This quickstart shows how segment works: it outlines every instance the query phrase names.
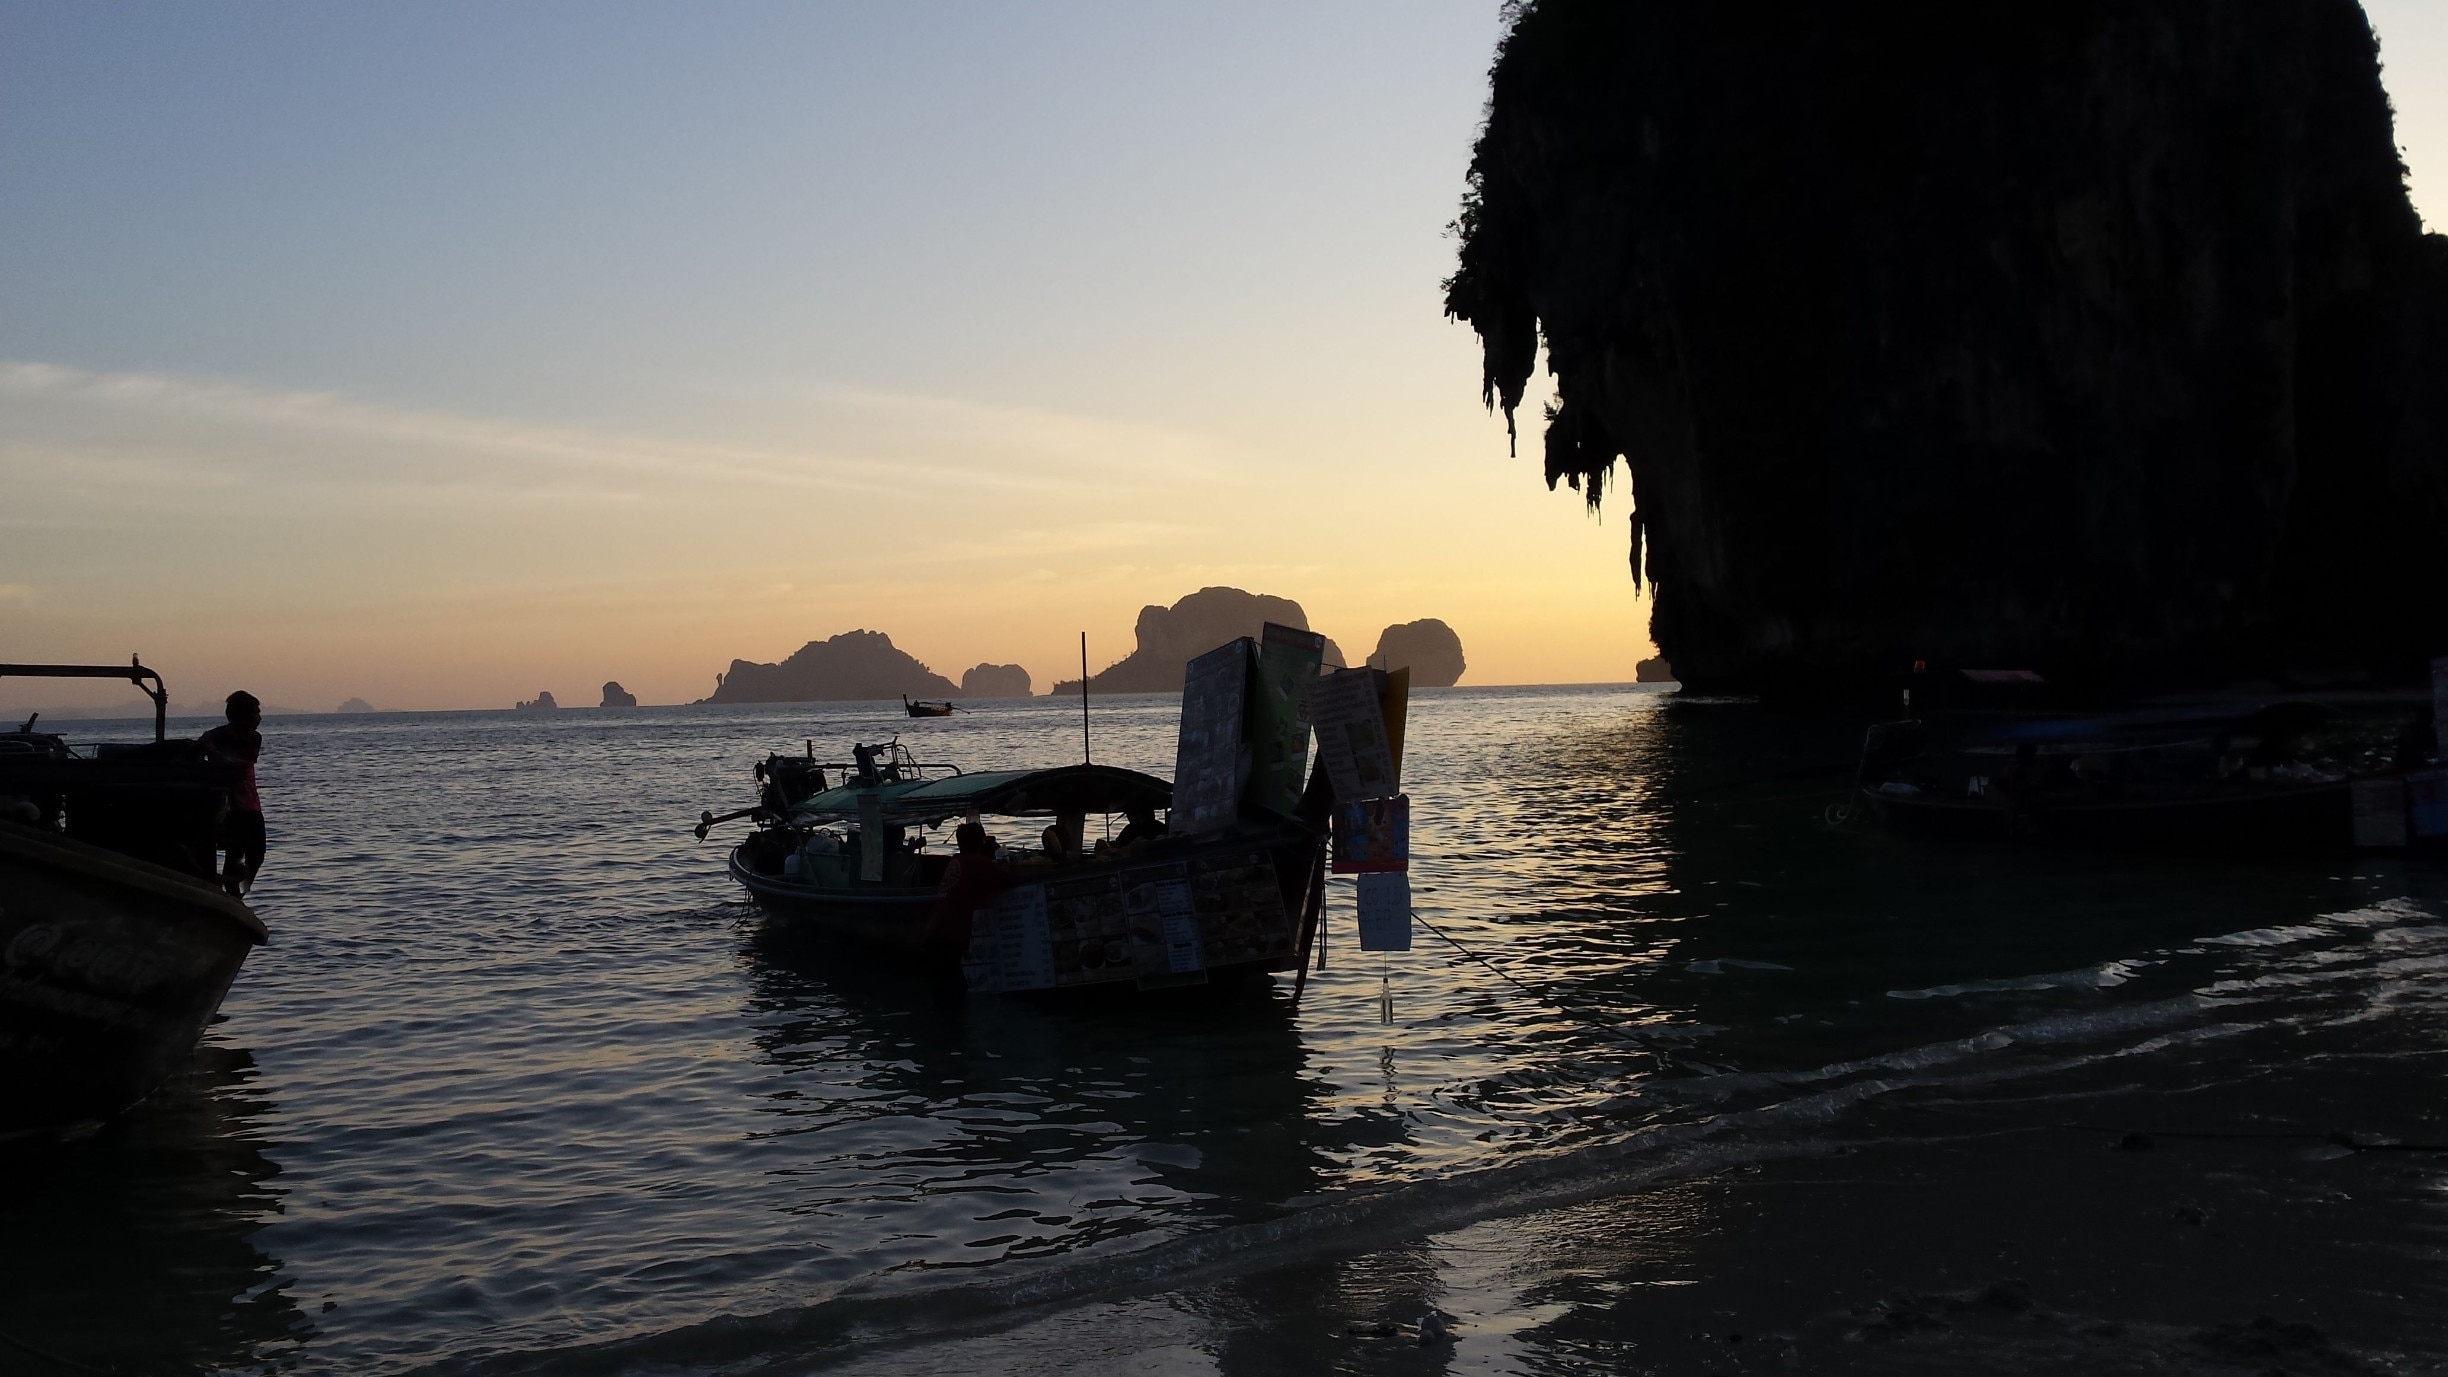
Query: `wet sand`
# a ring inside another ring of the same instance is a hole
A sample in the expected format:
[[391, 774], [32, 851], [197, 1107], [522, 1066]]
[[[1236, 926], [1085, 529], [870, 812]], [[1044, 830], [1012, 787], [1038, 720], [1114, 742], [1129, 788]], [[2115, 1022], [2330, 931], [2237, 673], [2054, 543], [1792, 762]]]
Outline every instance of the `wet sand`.
[[[1717, 1169], [1640, 1190], [1155, 1294], [1117, 1297], [964, 1337], [808, 1362], [807, 1369], [884, 1373], [969, 1370], [1017, 1373], [1882, 1372], [2070, 1374], [2426, 1373], [2448, 1371], [2448, 1186], [2448, 1052], [2403, 1046], [2404, 1019], [2310, 1029], [2262, 1027], [2223, 1036], [2216, 1025], [2065, 1070], [2001, 1077], [1985, 1071], [1897, 1087], [1856, 1102], [1810, 1136], [1744, 1145]], [[1417, 1322], [1432, 1309], [1451, 1319], [1450, 1339], [1420, 1343]]]

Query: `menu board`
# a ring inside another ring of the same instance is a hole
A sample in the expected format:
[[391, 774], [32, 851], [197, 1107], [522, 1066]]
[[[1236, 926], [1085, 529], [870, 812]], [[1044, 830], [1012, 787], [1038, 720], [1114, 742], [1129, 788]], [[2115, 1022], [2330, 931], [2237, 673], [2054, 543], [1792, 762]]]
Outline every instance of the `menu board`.
[[1123, 876], [1123, 899], [1130, 926], [1136, 975], [1142, 980], [1197, 972], [1204, 969], [1200, 930], [1186, 864], [1136, 870]]
[[1186, 666], [1169, 831], [1174, 836], [1193, 836], [1219, 830], [1235, 820], [1251, 766], [1243, 735], [1253, 642], [1244, 637], [1194, 658]]
[[1290, 960], [1294, 947], [1294, 936], [1275, 867], [1265, 850], [1252, 850], [1203, 858], [1193, 863], [1190, 879], [1192, 895], [1201, 930], [1204, 964], [1211, 967], [1257, 961]]
[[970, 989], [982, 991], [1011, 991], [1049, 988], [1056, 983], [1046, 885], [1022, 885], [998, 893], [979, 914], [964, 961], [964, 972]]
[[1407, 871], [1409, 858], [1409, 799], [1399, 794], [1393, 797], [1338, 801], [1333, 812], [1333, 872], [1348, 874]]
[[1013, 887], [980, 910], [963, 964], [970, 990], [981, 992], [1033, 990], [1134, 979], [1169, 983], [1219, 965], [1290, 960], [1294, 939], [1274, 866], [1266, 850], [1254, 848]]
[[1246, 797], [1259, 807], [1287, 815], [1296, 809], [1306, 780], [1309, 733], [1308, 695], [1322, 665], [1325, 640], [1323, 634], [1266, 622], [1262, 631], [1247, 718], [1247, 734], [1254, 757]]
[[1047, 883], [1048, 917], [1054, 985], [1063, 986], [1117, 979], [1135, 973], [1133, 945], [1117, 876], [1109, 873]]
[[1394, 795], [1398, 787], [1395, 759], [1382, 709], [1378, 670], [1359, 668], [1329, 672], [1314, 680], [1309, 691], [1308, 715], [1316, 731], [1318, 752], [1338, 798], [1345, 801]]
[[1360, 949], [1364, 951], [1407, 951], [1411, 949], [1411, 896], [1407, 873], [1398, 871], [1361, 874], [1357, 880], [1357, 926]]

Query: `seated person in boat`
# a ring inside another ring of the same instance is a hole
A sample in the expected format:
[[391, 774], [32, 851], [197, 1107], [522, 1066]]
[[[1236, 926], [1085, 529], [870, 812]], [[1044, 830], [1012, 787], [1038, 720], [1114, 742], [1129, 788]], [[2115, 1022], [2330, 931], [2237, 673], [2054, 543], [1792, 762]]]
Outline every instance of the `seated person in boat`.
[[233, 895], [244, 896], [264, 861], [267, 838], [266, 825], [256, 779], [256, 767], [262, 748], [260, 701], [244, 690], [231, 693], [225, 703], [226, 723], [203, 734], [198, 743], [210, 759], [243, 767], [239, 782], [230, 792], [228, 811], [222, 823], [225, 860], [221, 878], [223, 888]]
[[970, 942], [974, 914], [1012, 881], [1008, 866], [997, 860], [997, 844], [974, 814], [956, 829], [956, 853], [947, 866], [939, 886], [928, 933], [922, 944], [928, 965], [938, 978], [956, 986], [961, 978], [961, 963]]
[[1127, 814], [1127, 824], [1115, 838], [1113, 844], [1117, 849], [1165, 835], [1167, 827], [1156, 818], [1153, 807], [1142, 804], [1132, 807]]

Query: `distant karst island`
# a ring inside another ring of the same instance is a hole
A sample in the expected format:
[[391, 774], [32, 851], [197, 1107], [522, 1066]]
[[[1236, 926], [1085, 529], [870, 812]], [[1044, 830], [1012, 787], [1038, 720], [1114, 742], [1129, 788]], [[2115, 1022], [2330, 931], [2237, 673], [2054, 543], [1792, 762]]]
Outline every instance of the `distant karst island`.
[[[861, 629], [810, 642], [778, 664], [734, 659], [705, 703], [730, 703], [1027, 698], [1035, 691], [1031, 673], [1019, 664], [980, 663], [962, 672], [958, 686], [894, 645], [887, 633]], [[1148, 605], [1139, 612], [1133, 651], [1088, 679], [1090, 693], [1178, 693], [1188, 660], [1240, 636], [1258, 636], [1268, 621], [1310, 630], [1303, 606], [1290, 599], [1219, 586], [1200, 589], [1167, 606]], [[1444, 621], [1429, 618], [1386, 627], [1369, 662], [1379, 668], [1409, 667], [1418, 687], [1450, 687], [1461, 678], [1466, 664], [1459, 636]], [[1341, 649], [1329, 638], [1324, 663], [1334, 669], [1347, 665]], [[1079, 679], [1057, 681], [1051, 692], [1070, 697], [1081, 692]], [[612, 706], [617, 684], [607, 684], [605, 706]]]
[[377, 709], [361, 697], [350, 697], [333, 710], [336, 714], [349, 715], [373, 714]]
[[1677, 682], [1672, 665], [1663, 656], [1639, 660], [1636, 666], [1636, 681], [1642, 683]]
[[618, 681], [608, 681], [602, 686], [600, 708], [634, 708], [638, 706], [638, 701], [635, 695], [626, 691]]
[[734, 659], [729, 669], [718, 676], [717, 689], [704, 703], [739, 703], [880, 700], [905, 696], [938, 700], [962, 696], [962, 689], [892, 644], [889, 634], [863, 629], [841, 633], [823, 641], [811, 641], [777, 665]]
[[1466, 663], [1460, 639], [1450, 626], [1439, 619], [1430, 618], [1389, 626], [1380, 635], [1376, 650], [1367, 660], [1369, 667], [1381, 669], [1410, 668], [1413, 687], [1453, 687], [1463, 675]]
[[1033, 693], [1033, 681], [1027, 670], [1019, 665], [981, 663], [963, 673], [960, 688], [960, 695], [971, 698], [1027, 698]]
[[558, 705], [550, 691], [539, 691], [535, 699], [517, 702], [514, 706], [514, 711], [527, 712], [550, 712], [558, 710]]
[[[1267, 621], [1306, 630], [1311, 629], [1302, 606], [1293, 600], [1216, 585], [1196, 591], [1168, 607], [1149, 605], [1142, 608], [1135, 627], [1136, 647], [1129, 655], [1088, 677], [1088, 692], [1098, 694], [1172, 692], [1182, 689], [1184, 667], [1191, 658], [1241, 636], [1257, 637]], [[1324, 663], [1337, 669], [1347, 664], [1339, 647], [1328, 638]], [[1053, 691], [1057, 696], [1074, 695], [1081, 691], [1078, 679], [1058, 682]]]

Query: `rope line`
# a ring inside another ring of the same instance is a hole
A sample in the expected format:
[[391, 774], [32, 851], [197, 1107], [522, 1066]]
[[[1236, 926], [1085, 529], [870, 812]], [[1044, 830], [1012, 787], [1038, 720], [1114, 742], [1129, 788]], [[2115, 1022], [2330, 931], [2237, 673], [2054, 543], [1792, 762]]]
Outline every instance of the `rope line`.
[[1464, 956], [1513, 986], [1535, 1001], [1615, 1036], [1654, 1059], [1663, 1068], [1668, 1064], [1665, 1056], [1623, 1029], [1619, 1023], [1605, 1019], [1532, 987], [1466, 946], [1414, 909], [1412, 918]]

